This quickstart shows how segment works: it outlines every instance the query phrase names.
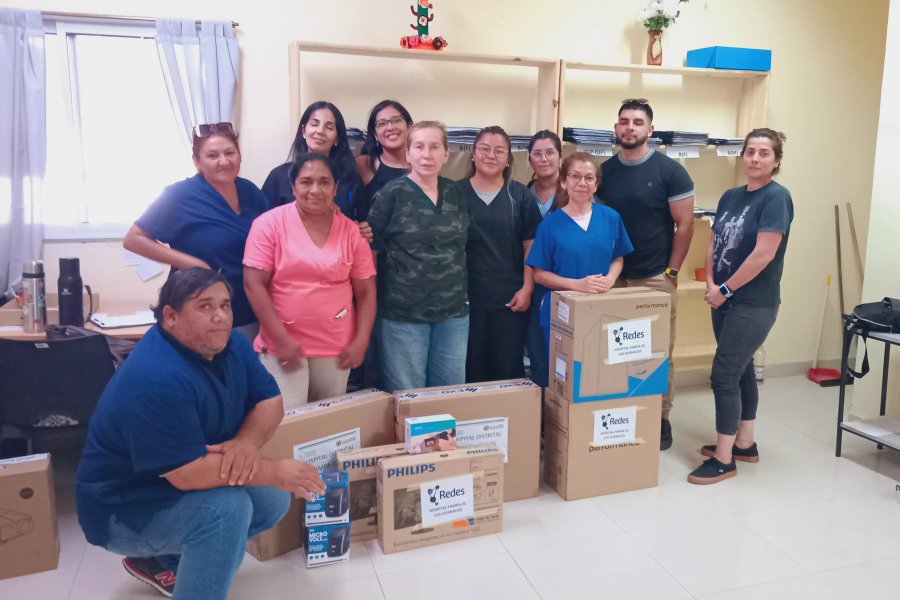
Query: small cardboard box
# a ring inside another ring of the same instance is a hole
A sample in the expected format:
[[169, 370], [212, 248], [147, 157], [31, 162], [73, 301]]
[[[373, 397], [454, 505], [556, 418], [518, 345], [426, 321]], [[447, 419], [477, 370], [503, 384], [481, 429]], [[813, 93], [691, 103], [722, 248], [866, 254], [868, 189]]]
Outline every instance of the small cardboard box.
[[57, 569], [59, 561], [59, 545], [52, 466], [49, 454], [39, 454], [0, 461], [0, 579]]
[[[394, 436], [393, 396], [385, 392], [369, 389], [325, 400], [288, 411], [270, 440], [260, 451], [264, 458], [279, 459], [293, 458], [309, 462], [321, 470], [336, 468], [336, 451], [345, 448], [358, 448], [392, 443]], [[301, 547], [303, 543], [304, 512], [301, 501], [295, 497], [286, 516], [272, 528], [250, 539], [247, 551], [259, 560], [263, 561]]]
[[457, 446], [464, 447], [493, 442], [504, 452], [504, 501], [535, 497], [539, 494], [541, 395], [540, 387], [525, 378], [475, 384], [406, 390], [397, 393], [396, 400], [397, 430], [398, 442], [402, 435], [404, 418], [446, 412], [457, 417]]
[[687, 51], [685, 63], [687, 67], [767, 71], [771, 70], [771, 61], [772, 51], [768, 49], [760, 49], [722, 46], [714, 46]]
[[594, 402], [572, 403], [549, 390], [545, 395], [545, 482], [566, 500], [571, 500], [657, 486], [659, 469], [659, 442], [661, 422], [661, 395], [628, 397]]
[[391, 457], [381, 460], [377, 467], [378, 539], [384, 554], [500, 532], [502, 528], [503, 476], [503, 454], [495, 444], [490, 444], [435, 453]]
[[337, 453], [338, 468], [348, 473], [350, 492], [350, 512], [351, 532], [354, 541], [365, 541], [377, 538], [376, 464], [383, 458], [406, 454], [404, 445], [400, 443], [353, 450], [342, 450]]
[[326, 488], [323, 494], [313, 494], [314, 499], [304, 502], [304, 523], [307, 527], [313, 525], [339, 523], [349, 523], [350, 493], [347, 472], [339, 470], [319, 471]]
[[604, 294], [590, 294], [567, 291], [553, 292], [551, 301], [550, 368], [549, 390], [573, 402], [586, 402], [623, 397], [666, 393], [668, 386], [668, 377], [671, 298], [669, 294], [640, 287], [616, 288]]
[[407, 453], [415, 454], [456, 449], [456, 420], [452, 414], [439, 414], [405, 418], [405, 427], [404, 442]]
[[306, 555], [306, 566], [310, 568], [349, 560], [351, 536], [350, 524], [346, 523], [333, 523], [310, 525], [306, 530], [305, 543]]
[[[0, 307], [0, 326], [23, 326], [24, 322], [24, 316], [22, 308], [17, 299], [14, 298]], [[58, 293], [48, 293], [44, 295], [47, 308], [47, 325], [59, 325]], [[86, 322], [91, 308], [90, 299], [86, 291], [83, 295], [84, 322]], [[93, 311], [98, 312], [100, 305], [100, 293], [93, 293]]]

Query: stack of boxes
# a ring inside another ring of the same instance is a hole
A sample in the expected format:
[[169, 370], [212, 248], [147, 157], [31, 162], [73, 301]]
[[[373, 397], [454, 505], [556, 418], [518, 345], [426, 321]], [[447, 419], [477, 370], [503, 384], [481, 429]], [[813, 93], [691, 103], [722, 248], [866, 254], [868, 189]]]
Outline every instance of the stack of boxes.
[[568, 291], [554, 292], [552, 296], [550, 344], [550, 377], [545, 399], [545, 481], [567, 500], [656, 486], [658, 482], [661, 395], [667, 391], [668, 379], [671, 298], [667, 293], [636, 287], [614, 289], [605, 294], [587, 294]]
[[349, 560], [349, 551], [351, 535], [349, 510], [350, 502], [350, 493], [348, 481], [348, 474], [344, 471], [321, 471], [320, 475], [325, 485], [325, 492], [305, 502], [305, 540], [307, 567], [319, 566]]

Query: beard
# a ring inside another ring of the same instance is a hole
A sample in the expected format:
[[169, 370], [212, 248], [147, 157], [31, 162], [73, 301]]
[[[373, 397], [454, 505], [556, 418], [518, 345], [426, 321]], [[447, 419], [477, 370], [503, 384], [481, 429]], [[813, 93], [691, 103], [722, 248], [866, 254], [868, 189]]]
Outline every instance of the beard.
[[649, 136], [636, 136], [634, 141], [628, 142], [622, 140], [618, 140], [619, 146], [622, 148], [630, 150], [641, 146], [647, 142]]

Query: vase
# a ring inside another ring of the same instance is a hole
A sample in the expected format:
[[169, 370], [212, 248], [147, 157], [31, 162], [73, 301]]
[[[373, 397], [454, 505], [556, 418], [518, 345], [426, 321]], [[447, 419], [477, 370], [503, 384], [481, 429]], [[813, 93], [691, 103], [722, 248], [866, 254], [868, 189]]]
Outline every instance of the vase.
[[662, 65], [662, 43], [661, 45], [662, 30], [654, 30], [652, 29], [647, 31], [649, 36], [647, 51], [647, 65]]

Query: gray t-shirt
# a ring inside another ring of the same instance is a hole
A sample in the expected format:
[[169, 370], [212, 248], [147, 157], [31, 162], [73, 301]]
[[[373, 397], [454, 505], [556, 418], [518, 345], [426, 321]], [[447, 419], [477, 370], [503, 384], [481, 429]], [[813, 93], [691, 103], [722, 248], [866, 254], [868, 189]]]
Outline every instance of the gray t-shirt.
[[793, 216], [793, 206], [790, 192], [777, 182], [773, 181], [763, 187], [748, 193], [746, 186], [734, 188], [725, 192], [719, 202], [713, 228], [714, 241], [713, 260], [714, 281], [718, 285], [726, 282], [748, 257], [755, 247], [758, 233], [767, 231], [783, 233], [783, 237], [774, 257], [756, 277], [735, 292], [730, 302], [760, 306], [775, 306], [780, 304], [780, 281], [783, 270], [785, 252]]

